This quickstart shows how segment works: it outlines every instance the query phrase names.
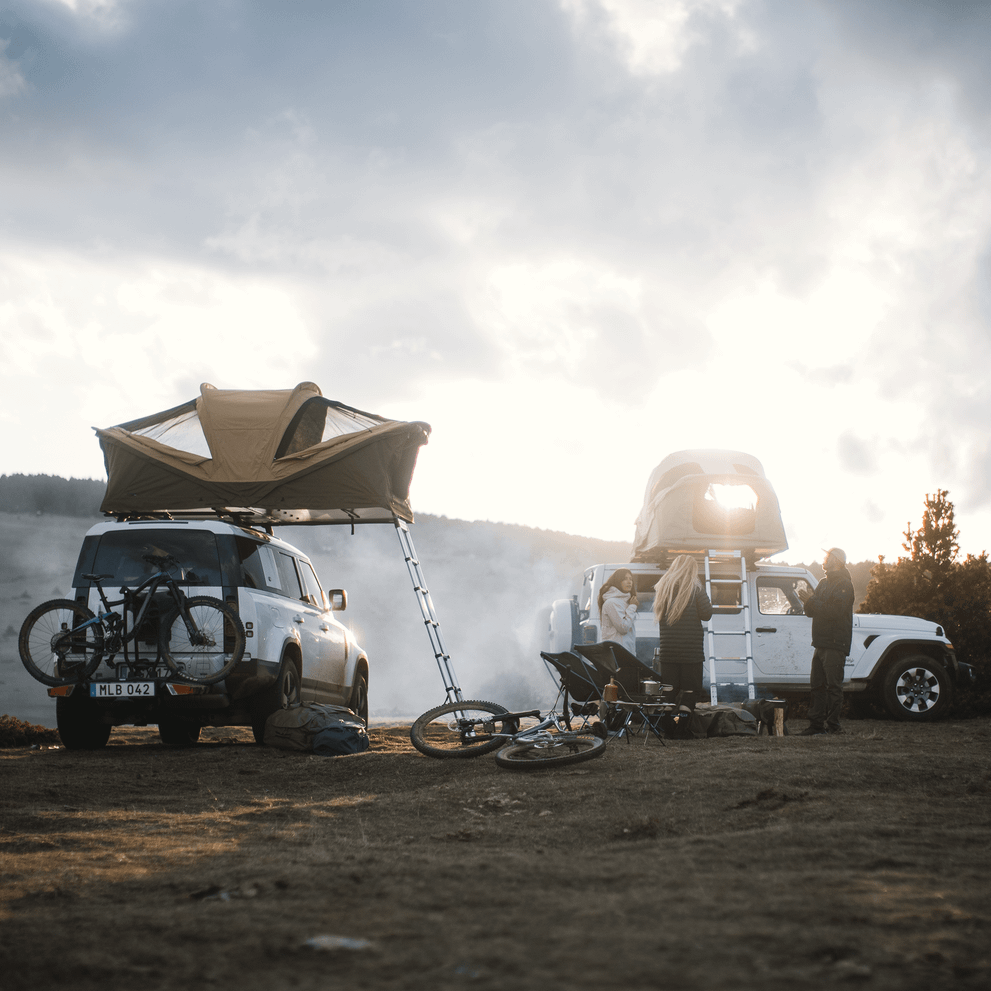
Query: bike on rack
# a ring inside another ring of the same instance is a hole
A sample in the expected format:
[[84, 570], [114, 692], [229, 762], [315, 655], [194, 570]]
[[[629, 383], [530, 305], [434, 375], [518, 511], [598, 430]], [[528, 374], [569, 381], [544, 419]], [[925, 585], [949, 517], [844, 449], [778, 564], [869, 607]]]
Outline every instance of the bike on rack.
[[[97, 616], [82, 603], [66, 599], [51, 600], [33, 609], [21, 627], [18, 644], [21, 660], [30, 674], [40, 682], [55, 687], [79, 683], [89, 678], [104, 660], [113, 668], [116, 654], [124, 653], [119, 666], [143, 671], [147, 676], [174, 678], [194, 684], [209, 685], [223, 680], [242, 658], [245, 648], [244, 626], [236, 612], [221, 600], [207, 596], [187, 596], [167, 570], [159, 570], [135, 588], [121, 587], [121, 599], [109, 602], [101, 583], [113, 575], [91, 574], [82, 577], [96, 585], [103, 607]], [[149, 642], [149, 623], [157, 609], [158, 632], [155, 652], [142, 660], [138, 642]], [[145, 561], [158, 568], [177, 568], [179, 563], [170, 557], [146, 556]], [[127, 616], [134, 616], [129, 628]], [[155, 593], [164, 590], [156, 601]]]
[[[469, 758], [496, 750], [495, 761], [501, 767], [520, 770], [542, 769], [582, 762], [604, 755], [606, 739], [590, 730], [581, 732], [570, 730], [562, 715], [553, 710], [545, 714], [538, 710], [511, 712], [497, 704], [481, 701], [454, 701], [427, 711], [414, 721], [410, 734], [412, 744], [419, 752], [434, 758]], [[536, 719], [535, 724], [521, 728], [522, 721]]]

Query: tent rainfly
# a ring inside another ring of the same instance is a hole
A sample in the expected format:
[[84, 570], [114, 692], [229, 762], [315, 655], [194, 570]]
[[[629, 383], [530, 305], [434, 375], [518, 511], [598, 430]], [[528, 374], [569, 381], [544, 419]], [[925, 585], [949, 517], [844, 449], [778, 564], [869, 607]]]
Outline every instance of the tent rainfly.
[[291, 390], [221, 390], [203, 383], [199, 398], [163, 412], [96, 431], [104, 453], [108, 483], [102, 511], [120, 517], [164, 513], [175, 516], [231, 516], [249, 525], [412, 522], [409, 488], [419, 448], [427, 442], [431, 427], [424, 423], [389, 420], [324, 398], [317, 385], [305, 381]]
[[636, 522], [633, 561], [660, 561], [680, 553], [699, 553], [708, 549], [743, 551], [748, 557], [761, 558], [786, 550], [788, 546], [776, 495], [758, 460], [746, 453], [723, 450], [688, 450], [669, 455], [654, 470], [649, 478], [643, 506]]

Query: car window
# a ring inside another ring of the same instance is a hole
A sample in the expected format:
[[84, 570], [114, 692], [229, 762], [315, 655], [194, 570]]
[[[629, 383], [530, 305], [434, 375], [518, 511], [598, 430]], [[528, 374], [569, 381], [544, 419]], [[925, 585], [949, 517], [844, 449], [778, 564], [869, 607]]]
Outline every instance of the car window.
[[795, 587], [808, 587], [808, 583], [803, 579], [783, 577], [762, 577], [757, 579], [758, 608], [760, 613], [766, 615], [804, 615], [804, 609]]
[[270, 546], [244, 537], [236, 537], [236, 543], [243, 570], [244, 583], [246, 587], [266, 590], [282, 593], [282, 584], [273, 550]]
[[323, 599], [321, 587], [316, 575], [311, 565], [307, 562], [301, 560], [297, 560], [298, 569], [303, 582], [306, 599], [313, 605], [319, 608], [323, 608]]
[[659, 579], [659, 576], [655, 574], [635, 574], [636, 590], [638, 594], [638, 612], [652, 612], [655, 592], [654, 586]]
[[275, 555], [283, 592], [293, 599], [304, 599], [303, 594], [292, 556], [282, 551], [277, 551]]
[[124, 585], [137, 585], [158, 571], [169, 571], [180, 584], [214, 586], [222, 586], [220, 559], [216, 535], [212, 532], [191, 530], [135, 529], [109, 531], [101, 536], [93, 565], [95, 573], [112, 575], [112, 582]]

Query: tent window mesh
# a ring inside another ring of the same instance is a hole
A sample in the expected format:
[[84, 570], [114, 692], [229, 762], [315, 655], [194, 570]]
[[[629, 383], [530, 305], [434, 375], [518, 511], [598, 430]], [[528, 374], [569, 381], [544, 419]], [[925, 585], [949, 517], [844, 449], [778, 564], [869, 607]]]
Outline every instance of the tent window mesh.
[[212, 456], [197, 413], [195, 409], [169, 419], [129, 431], [134, 435], [148, 438], [178, 450], [207, 458]]
[[276, 460], [294, 454], [331, 439], [371, 428], [385, 421], [371, 414], [364, 413], [320, 397], [316, 397], [305, 402], [296, 413], [285, 432], [275, 456]]

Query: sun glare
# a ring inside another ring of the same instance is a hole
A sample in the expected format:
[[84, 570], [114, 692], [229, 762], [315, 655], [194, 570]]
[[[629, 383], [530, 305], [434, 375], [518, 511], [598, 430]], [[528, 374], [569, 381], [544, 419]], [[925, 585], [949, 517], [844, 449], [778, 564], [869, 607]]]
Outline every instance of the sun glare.
[[747, 484], [728, 484], [712, 483], [708, 488], [705, 494], [705, 499], [714, 502], [721, 507], [728, 510], [741, 509], [752, 510], [756, 509], [758, 498], [756, 492]]

